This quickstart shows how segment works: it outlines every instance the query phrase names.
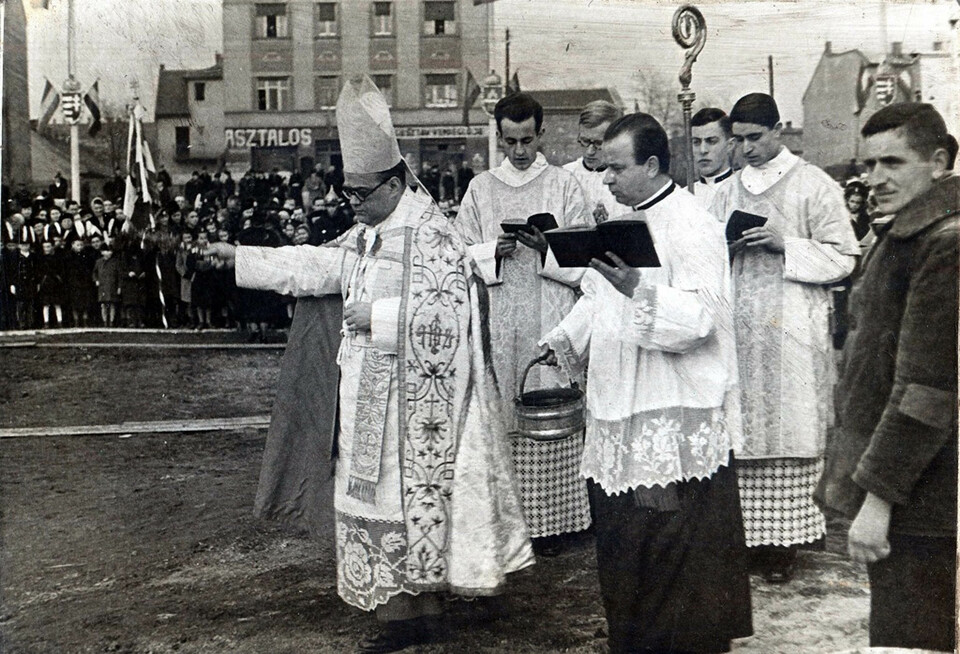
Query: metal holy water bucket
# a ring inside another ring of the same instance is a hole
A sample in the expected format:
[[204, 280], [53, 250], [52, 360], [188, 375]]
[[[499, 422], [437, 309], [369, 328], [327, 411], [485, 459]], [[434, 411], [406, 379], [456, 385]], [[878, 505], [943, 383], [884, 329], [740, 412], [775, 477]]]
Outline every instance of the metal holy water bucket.
[[585, 428], [584, 393], [573, 383], [570, 388], [542, 389], [529, 392], [523, 392], [528, 373], [534, 365], [540, 364], [545, 357], [537, 357], [528, 364], [521, 379], [518, 395], [514, 400], [518, 430], [521, 436], [541, 441], [559, 440], [580, 432]]

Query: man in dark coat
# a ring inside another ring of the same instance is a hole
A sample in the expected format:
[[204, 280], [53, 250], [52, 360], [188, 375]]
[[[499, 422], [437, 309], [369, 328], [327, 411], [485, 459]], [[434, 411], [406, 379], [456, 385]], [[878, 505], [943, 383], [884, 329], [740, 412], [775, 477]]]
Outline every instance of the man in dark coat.
[[880, 211], [893, 216], [866, 257], [851, 297], [851, 327], [844, 353], [844, 368], [837, 391], [839, 431], [816, 494], [819, 503], [853, 518], [847, 544], [852, 559], [867, 564], [871, 588], [870, 646], [955, 651], [955, 624], [957, 521], [957, 442], [958, 244], [960, 240], [960, 179], [948, 175], [948, 137], [943, 119], [930, 104], [904, 103], [885, 107], [873, 115], [863, 127], [865, 162]]

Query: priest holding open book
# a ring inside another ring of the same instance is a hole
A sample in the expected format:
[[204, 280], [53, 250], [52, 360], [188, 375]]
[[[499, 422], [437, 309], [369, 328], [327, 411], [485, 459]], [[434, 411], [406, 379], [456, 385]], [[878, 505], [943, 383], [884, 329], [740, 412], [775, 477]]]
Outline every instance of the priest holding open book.
[[[558, 552], [560, 535], [586, 529], [591, 522], [585, 483], [577, 476], [583, 440], [580, 434], [552, 442], [536, 441], [517, 432], [513, 402], [523, 370], [536, 353], [537, 341], [566, 315], [574, 304], [582, 269], [560, 268], [548, 250], [542, 229], [594, 224], [586, 209], [580, 185], [571, 173], [548, 163], [538, 149], [543, 130], [543, 108], [527, 93], [512, 93], [498, 102], [494, 111], [500, 144], [507, 156], [502, 164], [473, 178], [462, 200], [455, 222], [477, 264], [490, 292], [490, 326], [494, 366], [512, 439], [514, 458], [524, 512], [537, 552], [548, 555]], [[553, 388], [570, 383], [554, 369], [534, 365], [527, 380], [525, 389]]]
[[751, 635], [750, 587], [744, 559], [744, 539], [733, 450], [739, 433], [739, 400], [727, 249], [721, 228], [694, 196], [678, 188], [668, 175], [670, 154], [666, 132], [652, 116], [636, 112], [613, 123], [604, 135], [605, 180], [618, 202], [634, 207], [634, 212], [617, 218], [646, 221], [660, 265], [630, 266], [613, 252], [607, 254], [613, 265], [594, 258], [581, 281], [582, 295], [570, 313], [541, 340], [542, 353], [569, 375], [581, 374], [589, 359], [585, 445], [581, 473], [588, 481], [595, 519], [599, 581], [608, 624], [609, 648], [612, 654], [644, 651], [727, 652], [732, 639]]
[[747, 164], [719, 188], [710, 210], [726, 224], [732, 259], [735, 319], [744, 427], [744, 447], [737, 451], [747, 544], [769, 583], [784, 583], [791, 579], [797, 548], [824, 542], [826, 522], [811, 496], [822, 472], [827, 429], [833, 420], [832, 393], [836, 376], [828, 318], [831, 302], [828, 284], [841, 280], [852, 272], [859, 249], [846, 209], [841, 188], [823, 171], [793, 154], [780, 142], [780, 113], [772, 96], [753, 92], [737, 101], [730, 113], [734, 137], [742, 149]]

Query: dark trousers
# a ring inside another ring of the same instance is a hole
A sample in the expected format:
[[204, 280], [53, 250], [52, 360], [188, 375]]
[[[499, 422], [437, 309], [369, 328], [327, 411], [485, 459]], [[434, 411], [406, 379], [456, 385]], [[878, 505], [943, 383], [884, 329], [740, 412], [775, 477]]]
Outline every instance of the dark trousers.
[[733, 459], [731, 465], [722, 467], [709, 479], [675, 483], [678, 509], [664, 511], [645, 507], [634, 492], [607, 495], [599, 485], [588, 483], [596, 517], [595, 527], [599, 581], [608, 624], [610, 654], [684, 652], [709, 653], [729, 651], [731, 639], [752, 635], [750, 590], [736, 472]]
[[955, 651], [956, 645], [955, 615], [957, 543], [956, 538], [911, 536], [890, 534], [891, 553], [888, 557], [868, 566], [871, 591], [870, 642], [871, 647], [891, 647]]

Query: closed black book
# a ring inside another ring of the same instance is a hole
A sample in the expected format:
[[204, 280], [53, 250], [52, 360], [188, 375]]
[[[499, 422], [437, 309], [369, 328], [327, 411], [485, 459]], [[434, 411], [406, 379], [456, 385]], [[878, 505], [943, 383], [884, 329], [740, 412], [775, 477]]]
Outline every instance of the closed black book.
[[532, 234], [531, 227], [535, 227], [542, 232], [558, 228], [558, 224], [552, 213], [538, 213], [530, 216], [524, 221], [505, 221], [501, 223], [501, 227], [504, 232], [510, 234], [522, 231], [526, 233]]
[[727, 242], [734, 242], [742, 238], [744, 230], [763, 226], [767, 221], [766, 217], [738, 210], [734, 210], [731, 214], [727, 222], [725, 232]]
[[646, 267], [659, 267], [660, 263], [652, 237], [645, 221], [637, 220], [611, 220], [594, 227], [574, 227], [557, 229], [544, 233], [550, 247], [560, 267], [587, 267], [594, 258], [614, 266], [615, 264], [605, 256], [607, 251], [613, 252], [629, 266], [637, 268]]

